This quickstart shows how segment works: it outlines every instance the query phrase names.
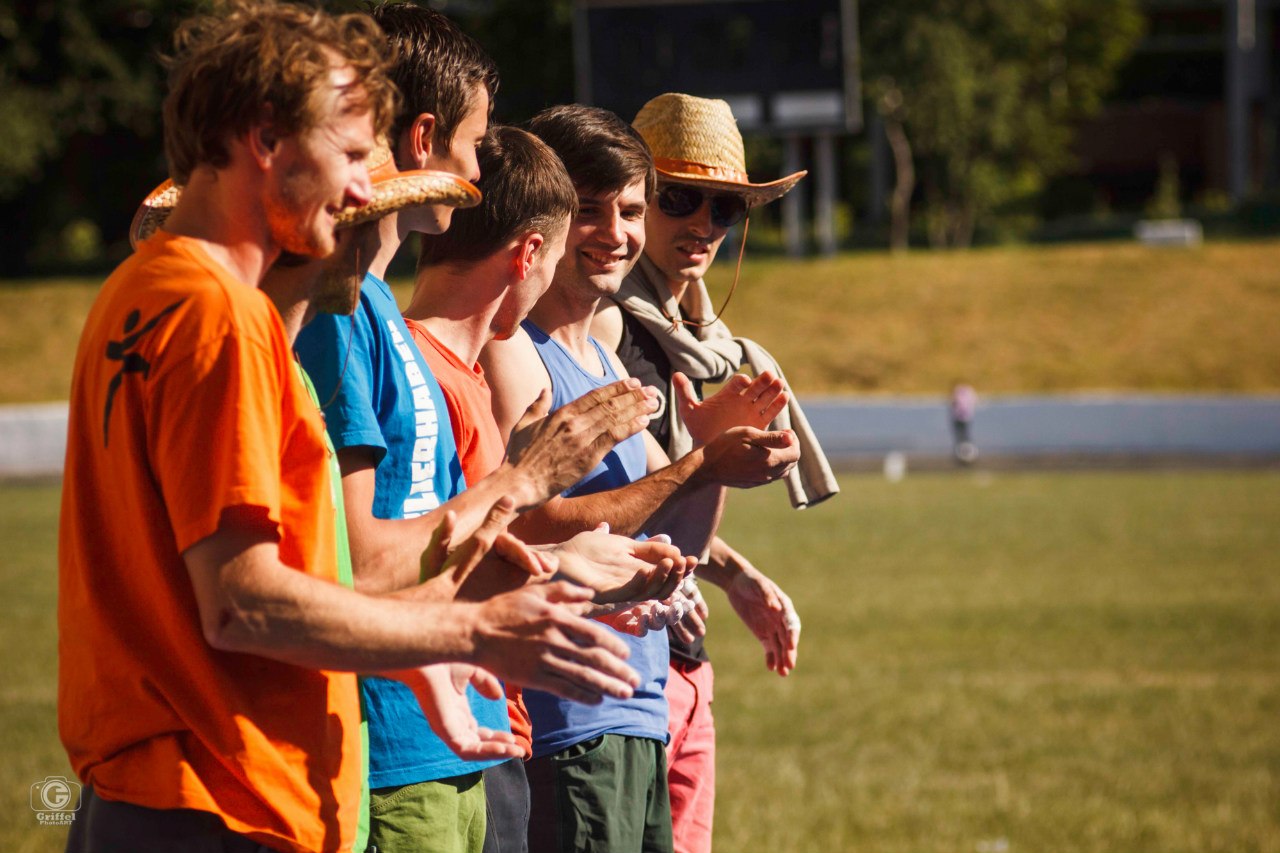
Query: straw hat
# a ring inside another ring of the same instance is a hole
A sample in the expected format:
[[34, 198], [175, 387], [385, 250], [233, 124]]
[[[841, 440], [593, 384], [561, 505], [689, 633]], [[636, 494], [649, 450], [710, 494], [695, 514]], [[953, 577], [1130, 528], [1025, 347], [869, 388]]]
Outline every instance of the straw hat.
[[666, 180], [724, 190], [745, 197], [750, 208], [779, 199], [808, 173], [801, 171], [769, 183], [751, 183], [747, 175], [743, 141], [728, 103], [722, 100], [706, 99], [678, 93], [666, 93], [651, 99], [638, 112], [633, 125], [651, 149], [659, 177]]
[[[336, 227], [341, 229], [365, 223], [404, 209], [423, 205], [442, 204], [457, 208], [474, 207], [481, 199], [481, 193], [473, 184], [452, 173], [433, 170], [414, 170], [401, 172], [396, 167], [389, 147], [384, 142], [372, 152], [366, 161], [372, 184], [372, 195], [367, 205], [345, 208], [335, 216]], [[129, 231], [131, 244], [135, 247], [162, 226], [176, 205], [182, 189], [167, 180], [146, 196], [135, 215]]]

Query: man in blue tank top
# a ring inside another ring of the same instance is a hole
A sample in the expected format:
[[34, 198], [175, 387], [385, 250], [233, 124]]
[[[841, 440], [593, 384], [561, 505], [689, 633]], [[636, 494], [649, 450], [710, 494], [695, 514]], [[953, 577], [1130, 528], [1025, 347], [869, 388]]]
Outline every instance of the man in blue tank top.
[[[535, 117], [529, 128], [561, 156], [578, 193], [579, 213], [571, 225], [564, 254], [549, 289], [512, 339], [491, 343], [481, 358], [493, 392], [495, 415], [503, 431], [510, 430], [533, 398], [550, 390], [553, 408], [626, 375], [614, 356], [590, 338], [589, 327], [599, 299], [616, 289], [643, 249], [645, 211], [655, 183], [653, 161], [641, 137], [610, 112], [571, 105], [551, 109]], [[667, 706], [664, 694], [668, 651], [665, 631], [637, 632], [623, 635], [642, 683], [631, 697], [588, 705], [565, 701], [543, 692], [524, 692], [533, 725], [533, 758], [527, 765], [532, 799], [529, 846], [532, 853], [543, 851], [670, 851], [672, 843], [664, 748], [667, 738]], [[787, 399], [775, 377], [765, 375], [717, 400], [715, 423], [700, 436], [701, 446], [673, 466], [646, 432], [620, 443], [579, 482], [543, 506], [522, 516], [513, 528], [530, 542], [550, 541], [606, 523], [623, 535], [668, 534], [683, 553], [700, 554], [713, 534], [727, 486], [749, 487], [776, 479], [798, 458], [792, 433], [761, 431]]]

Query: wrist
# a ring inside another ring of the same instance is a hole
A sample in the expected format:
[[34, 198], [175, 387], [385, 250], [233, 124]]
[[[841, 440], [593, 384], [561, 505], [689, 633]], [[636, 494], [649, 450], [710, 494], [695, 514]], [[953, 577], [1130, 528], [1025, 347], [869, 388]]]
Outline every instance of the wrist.
[[505, 460], [493, 476], [497, 480], [501, 493], [512, 497], [517, 512], [523, 512], [541, 505], [550, 497], [530, 473], [517, 464]]
[[456, 615], [452, 613], [449, 621], [458, 628], [459, 634], [457, 641], [460, 653], [450, 660], [481, 666], [487, 650], [486, 620], [484, 614], [485, 603], [459, 603], [455, 605]]
[[714, 460], [709, 457], [705, 446], [700, 446], [692, 450], [672, 465], [677, 466], [685, 466], [686, 470], [685, 482], [691, 486], [719, 485], [719, 480], [714, 469]]

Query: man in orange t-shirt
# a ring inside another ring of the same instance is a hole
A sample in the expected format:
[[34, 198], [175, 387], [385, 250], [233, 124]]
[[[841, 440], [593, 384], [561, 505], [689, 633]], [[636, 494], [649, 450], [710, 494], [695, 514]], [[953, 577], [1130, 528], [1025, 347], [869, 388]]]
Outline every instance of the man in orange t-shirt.
[[[336, 582], [334, 518], [325, 471], [323, 424], [296, 378], [279, 316], [256, 284], [266, 260], [285, 246], [320, 256], [333, 250], [331, 211], [368, 200], [369, 180], [361, 160], [391, 97], [376, 54], [376, 30], [362, 19], [312, 15], [286, 7], [262, 6], [187, 22], [166, 108], [166, 151], [185, 198], [168, 225], [111, 275], [90, 312], [76, 355], [59, 547], [59, 718], [61, 735], [75, 770], [90, 789], [70, 839], [71, 850], [149, 843], [147, 837], [124, 838], [126, 814], [110, 802], [163, 813], [154, 823], [176, 829], [177, 839], [229, 836], [233, 845], [266, 844], [282, 850], [343, 850], [353, 840], [359, 779], [359, 716], [354, 677], [296, 666], [306, 660], [236, 654], [252, 647], [231, 637], [235, 621], [224, 608], [203, 609], [210, 588], [226, 578], [192, 559], [223, 531], [236, 530], [280, 566]], [[207, 108], [213, 77], [221, 83], [246, 64], [261, 81], [282, 78], [281, 62], [255, 58], [286, 41], [305, 45], [293, 62], [325, 106], [291, 113], [274, 103], [282, 123], [292, 120], [300, 132], [268, 139], [264, 122], [239, 127], [234, 116], [191, 117]], [[313, 182], [307, 192], [282, 192], [284, 168], [304, 163]], [[313, 137], [337, 133], [342, 149], [315, 156]]]
[[[536, 674], [544, 657], [556, 656], [620, 680], [630, 677], [615, 648], [556, 602], [587, 598], [555, 584], [546, 592], [479, 605], [422, 602], [412, 596], [365, 596], [336, 584], [334, 513], [320, 419], [296, 373], [280, 316], [256, 285], [282, 249], [320, 258], [333, 252], [335, 213], [367, 202], [371, 191], [365, 158], [388, 123], [394, 96], [383, 69], [381, 32], [362, 14], [338, 17], [279, 3], [243, 3], [226, 15], [194, 18], [181, 28], [165, 111], [165, 151], [182, 196], [161, 230], [111, 275], [90, 312], [75, 359], [59, 544], [59, 728], [65, 748], [87, 792], [68, 841], [68, 850], [168, 851], [190, 849], [325, 851], [351, 848], [359, 798], [359, 716], [354, 671], [406, 669], [453, 659]], [[503, 644], [516, 625], [556, 642]]]

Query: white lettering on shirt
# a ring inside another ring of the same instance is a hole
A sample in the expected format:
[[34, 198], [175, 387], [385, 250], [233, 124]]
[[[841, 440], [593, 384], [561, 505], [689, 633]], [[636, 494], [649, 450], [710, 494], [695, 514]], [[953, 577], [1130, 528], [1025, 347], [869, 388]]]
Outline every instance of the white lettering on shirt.
[[393, 345], [403, 361], [414, 407], [415, 438], [411, 466], [411, 486], [403, 507], [404, 518], [411, 518], [423, 515], [437, 508], [441, 501], [435, 490], [434, 480], [437, 469], [435, 455], [439, 438], [439, 417], [425, 377], [417, 361], [414, 347], [406, 341], [393, 320], [388, 320], [387, 325]]

